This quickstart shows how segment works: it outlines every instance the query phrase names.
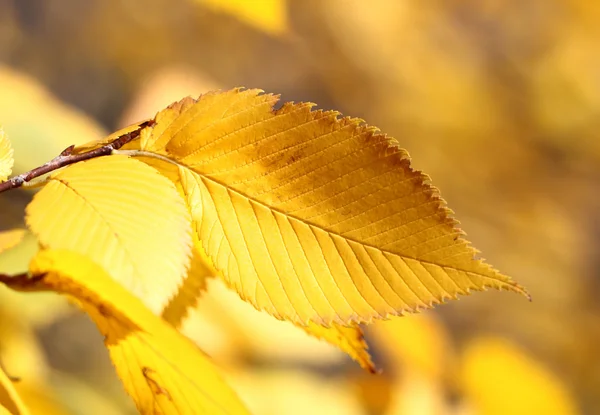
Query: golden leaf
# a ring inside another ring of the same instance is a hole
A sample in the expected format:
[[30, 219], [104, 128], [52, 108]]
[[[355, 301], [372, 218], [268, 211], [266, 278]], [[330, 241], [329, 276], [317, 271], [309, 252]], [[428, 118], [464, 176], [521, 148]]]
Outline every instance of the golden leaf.
[[195, 307], [203, 292], [206, 290], [207, 280], [215, 275], [213, 268], [209, 267], [204, 259], [206, 255], [202, 252], [202, 248], [194, 234], [194, 246], [192, 252], [191, 263], [186, 278], [175, 296], [171, 298], [169, 302], [162, 311], [162, 318], [176, 328], [180, 328], [183, 321], [187, 316], [190, 309]]
[[454, 364], [454, 357], [451, 343], [443, 325], [433, 314], [422, 313], [408, 318], [397, 317], [386, 321], [379, 321], [369, 327], [379, 350], [385, 355], [388, 366], [392, 367], [398, 373], [409, 371], [416, 371], [429, 378], [439, 381], [443, 380]]
[[12, 169], [14, 165], [13, 150], [10, 142], [7, 136], [4, 132], [0, 126], [0, 182], [6, 181], [12, 173]]
[[39, 80], [4, 66], [0, 66], [0, 82], [2, 93], [0, 101], [0, 120], [6, 133], [11, 137], [12, 145], [17, 156], [13, 170], [16, 175], [38, 166], [58, 155], [67, 147], [74, 144], [81, 144], [86, 141], [102, 137], [104, 132], [100, 125], [77, 109], [66, 104], [60, 100]]
[[11, 230], [0, 232], [0, 253], [13, 247], [20, 243], [23, 239], [26, 231], [23, 229], [15, 229]]
[[247, 404], [252, 413], [263, 415], [366, 415], [360, 404], [352, 387], [346, 379], [336, 380], [304, 370], [287, 370], [266, 367], [261, 369], [259, 373], [249, 371], [238, 370], [231, 373], [230, 381]]
[[0, 414], [23, 415], [28, 415], [29, 413], [14, 387], [11, 380], [8, 377], [2, 368], [0, 368]]
[[524, 354], [519, 348], [503, 339], [497, 338], [478, 338], [471, 342], [467, 347], [463, 361], [463, 380], [466, 397], [475, 404], [477, 412], [491, 415], [510, 414], [531, 414], [566, 415], [578, 413], [574, 398], [560, 379], [542, 365]]
[[[206, 289], [207, 279], [218, 274], [211, 259], [207, 255], [194, 232], [194, 246], [191, 266], [185, 281], [175, 297], [173, 297], [162, 313], [163, 318], [175, 327], [179, 329], [183, 321], [188, 315], [189, 309], [194, 308], [200, 297]], [[296, 325], [310, 335], [319, 339], [326, 341], [342, 350], [359, 363], [361, 367], [373, 373], [377, 370], [368, 352], [368, 346], [365, 340], [362, 330], [357, 324], [353, 324], [349, 327], [344, 327], [334, 323], [330, 328], [310, 322], [308, 326]], [[187, 198], [178, 176], [175, 182], [180, 193], [188, 200], [188, 207], [193, 217], [201, 215], [199, 211], [202, 207], [201, 200], [194, 198]], [[173, 112], [170, 107], [165, 113], [173, 119]], [[164, 167], [159, 164], [153, 163], [159, 169]], [[191, 101], [187, 99], [183, 102], [189, 105]], [[172, 172], [168, 177], [173, 178]], [[152, 162], [152, 158], [147, 161]]]
[[196, 0], [217, 12], [222, 12], [227, 13], [237, 18], [241, 21], [270, 34], [274, 35], [278, 35], [286, 32], [288, 27], [287, 4], [287, 0], [256, 0], [249, 2], [245, 0]]
[[361, 328], [357, 324], [353, 324], [349, 327], [344, 327], [335, 323], [327, 327], [310, 322], [308, 326], [298, 326], [303, 329], [309, 334], [313, 336], [326, 341], [338, 347], [349, 355], [365, 369], [372, 373], [376, 373], [377, 370], [368, 351], [368, 346]]
[[[273, 109], [279, 98], [259, 91], [235, 89], [227, 92], [206, 94], [193, 104], [188, 99], [167, 108], [167, 121], [142, 131], [140, 156], [155, 154], [180, 165], [181, 183], [190, 204], [198, 205], [192, 217], [203, 247], [225, 279], [247, 301], [277, 317], [305, 325], [309, 322], [325, 324], [361, 323], [426, 308], [458, 295], [490, 287], [525, 293], [523, 288], [474, 256], [476, 252], [466, 240], [437, 191], [424, 174], [411, 168], [408, 155], [395, 140], [352, 118], [340, 118], [337, 112], [311, 111], [312, 104], [285, 104], [278, 110]], [[177, 107], [182, 109], [179, 117], [172, 116]]]
[[142, 300], [154, 311], [158, 313], [176, 292], [187, 270], [192, 242], [189, 213], [173, 184], [154, 169], [141, 162], [121, 156], [113, 156], [93, 159], [73, 165], [53, 175], [47, 185], [38, 193], [27, 208], [26, 222], [43, 246], [54, 249], [68, 249], [87, 256], [105, 268], [109, 273]]
[[62, 250], [50, 250], [39, 252], [30, 264], [31, 278], [10, 278], [3, 281], [11, 288], [23, 291], [41, 291], [50, 290], [72, 296], [94, 321], [103, 335], [112, 360], [126, 390], [133, 398], [140, 412], [146, 414], [248, 414], [235, 394], [221, 378], [215, 366], [196, 346], [160, 318], [154, 315], [143, 304], [109, 276], [101, 267], [78, 253]]

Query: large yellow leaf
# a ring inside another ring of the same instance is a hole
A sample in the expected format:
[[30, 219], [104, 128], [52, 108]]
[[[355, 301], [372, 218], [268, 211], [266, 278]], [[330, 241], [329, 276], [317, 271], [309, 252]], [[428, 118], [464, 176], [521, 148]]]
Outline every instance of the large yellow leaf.
[[[473, 256], [477, 253], [469, 244], [427, 176], [411, 168], [408, 155], [395, 140], [352, 118], [340, 118], [337, 112], [311, 111], [312, 104], [284, 104], [282, 108], [274, 110], [278, 97], [260, 94], [258, 90], [235, 90], [223, 93], [208, 93], [191, 105], [189, 98], [168, 108], [168, 120], [141, 132], [142, 154], [156, 153], [180, 165], [182, 186], [190, 202], [200, 204], [193, 216], [197, 232], [205, 250], [226, 280], [246, 300], [277, 317], [305, 325], [310, 321], [322, 324], [364, 322], [425, 308], [461, 294], [490, 287], [526, 293], [519, 285]], [[172, 116], [175, 108], [181, 108], [179, 117]]]
[[6, 135], [0, 126], [0, 182], [5, 181], [11, 175], [14, 164], [13, 151], [11, 144]]
[[189, 212], [173, 184], [154, 169], [139, 161], [120, 156], [98, 158], [75, 164], [53, 175], [49, 183], [37, 194], [27, 209], [26, 223], [38, 237], [42, 245], [55, 249], [68, 249], [87, 256], [105, 268], [110, 274], [141, 299], [157, 314], [176, 292], [187, 270], [192, 242]]
[[28, 415], [29, 412], [23, 403], [17, 392], [14, 388], [12, 382], [5, 373], [1, 367], [0, 370], [0, 414], [23, 415]]
[[144, 414], [247, 414], [246, 410], [235, 394], [221, 378], [216, 368], [201, 350], [160, 318], [154, 315], [136, 298], [116, 282], [99, 266], [84, 256], [70, 251], [60, 250], [42, 251], [34, 257], [30, 266], [31, 277], [4, 279], [5, 284], [15, 289], [27, 291], [39, 291], [50, 290], [69, 295], [75, 299], [94, 321], [105, 338], [105, 342], [117, 371], [128, 393], [133, 397], [140, 412]]
[[20, 243], [23, 239], [26, 231], [23, 229], [15, 229], [11, 230], [0, 232], [0, 253], [15, 246]]

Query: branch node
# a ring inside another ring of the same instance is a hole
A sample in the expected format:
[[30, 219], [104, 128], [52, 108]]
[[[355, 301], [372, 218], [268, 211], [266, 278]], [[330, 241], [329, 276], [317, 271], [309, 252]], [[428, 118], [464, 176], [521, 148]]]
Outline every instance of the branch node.
[[75, 145], [72, 145], [68, 147], [60, 153], [59, 157], [66, 157], [71, 155], [75, 147]]

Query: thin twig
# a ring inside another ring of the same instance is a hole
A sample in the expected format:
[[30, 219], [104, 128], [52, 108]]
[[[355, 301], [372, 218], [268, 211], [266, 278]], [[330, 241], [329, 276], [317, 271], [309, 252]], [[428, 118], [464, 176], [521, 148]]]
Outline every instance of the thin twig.
[[12, 189], [21, 187], [26, 183], [36, 178], [61, 168], [78, 162], [112, 154], [113, 150], [117, 150], [126, 144], [138, 137], [143, 129], [154, 124], [153, 119], [140, 124], [137, 129], [119, 137], [111, 142], [93, 150], [83, 153], [73, 155], [74, 145], [68, 147], [58, 156], [41, 166], [20, 175], [13, 177], [7, 181], [0, 183], [0, 193]]

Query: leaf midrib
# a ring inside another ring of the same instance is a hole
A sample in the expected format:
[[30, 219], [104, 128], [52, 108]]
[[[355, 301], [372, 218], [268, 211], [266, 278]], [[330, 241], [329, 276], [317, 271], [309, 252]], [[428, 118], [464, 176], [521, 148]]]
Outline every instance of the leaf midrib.
[[[204, 173], [198, 172], [188, 166], [169, 156], [143, 150], [134, 150], [129, 152], [119, 152], [119, 153], [133, 156], [157, 158], [186, 169], [202, 178], [207, 180], [252, 202], [262, 206], [267, 209], [278, 213], [284, 216], [298, 221], [310, 227], [320, 229], [327, 233], [375, 250], [405, 259], [415, 260], [421, 263], [462, 272], [480, 277], [498, 281], [504, 284], [511, 286], [519, 291], [523, 291], [517, 284], [509, 280], [502, 279], [496, 276], [492, 276], [482, 273], [456, 267], [444, 265], [430, 261], [380, 248], [372, 244], [368, 243], [336, 233], [291, 214], [269, 205], [246, 194], [240, 190], [230, 186], [222, 181], [214, 178]], [[499, 274], [484, 262], [479, 263], [495, 274]], [[462, 237], [457, 240], [465, 241]]]

